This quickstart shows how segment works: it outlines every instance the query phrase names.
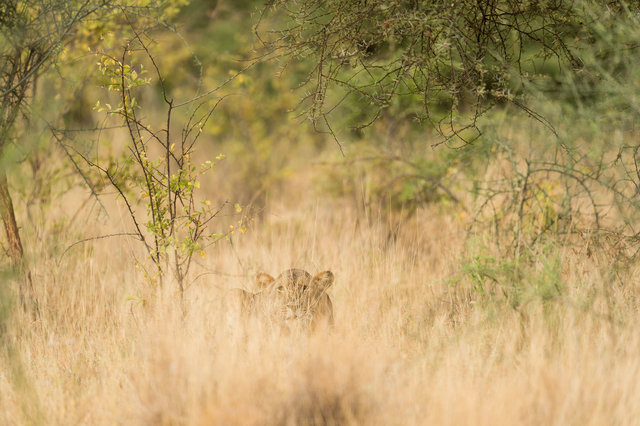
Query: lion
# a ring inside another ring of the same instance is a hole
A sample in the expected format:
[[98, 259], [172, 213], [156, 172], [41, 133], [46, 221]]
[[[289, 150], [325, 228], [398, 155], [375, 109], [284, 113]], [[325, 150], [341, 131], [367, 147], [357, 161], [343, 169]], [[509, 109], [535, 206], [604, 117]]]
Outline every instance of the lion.
[[290, 269], [283, 272], [276, 278], [262, 272], [256, 275], [256, 285], [260, 290], [254, 293], [239, 289], [235, 290], [236, 302], [244, 315], [259, 313], [282, 322], [288, 326], [298, 325], [315, 330], [321, 325], [332, 326], [334, 321], [333, 314], [333, 305], [327, 291], [334, 281], [334, 274], [330, 271], [321, 272], [314, 276], [301, 269]]

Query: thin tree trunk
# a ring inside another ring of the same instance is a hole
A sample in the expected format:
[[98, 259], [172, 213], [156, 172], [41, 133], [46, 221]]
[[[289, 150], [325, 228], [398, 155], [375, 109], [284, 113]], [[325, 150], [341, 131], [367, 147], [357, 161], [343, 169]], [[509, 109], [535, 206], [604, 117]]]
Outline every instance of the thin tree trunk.
[[19, 290], [21, 303], [23, 307], [34, 315], [38, 314], [38, 306], [33, 287], [30, 271], [26, 264], [24, 257], [24, 253], [15, 216], [12, 199], [9, 190], [6, 172], [5, 170], [0, 169], [0, 217], [3, 223], [8, 246], [8, 254], [10, 258], [12, 266], [15, 272], [23, 275], [24, 280]]
[[8, 254], [13, 265], [16, 266], [23, 264], [23, 249], [14, 212], [13, 203], [9, 191], [6, 173], [4, 170], [0, 170], [0, 216], [4, 225], [5, 233], [8, 244]]

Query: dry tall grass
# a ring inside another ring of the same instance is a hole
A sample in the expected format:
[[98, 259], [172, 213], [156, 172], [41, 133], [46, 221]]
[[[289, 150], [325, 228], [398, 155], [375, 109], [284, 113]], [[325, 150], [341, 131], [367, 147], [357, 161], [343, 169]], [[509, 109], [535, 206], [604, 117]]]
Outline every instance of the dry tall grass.
[[[464, 280], [456, 282], [464, 243], [463, 224], [437, 208], [420, 210], [391, 237], [386, 220], [360, 215], [350, 206], [337, 201], [301, 199], [284, 204], [272, 199], [270, 211], [245, 234], [210, 251], [194, 277], [207, 270], [187, 290], [184, 318], [173, 288], [151, 289], [132, 260], [134, 254], [144, 258], [135, 241], [113, 238], [76, 246], [63, 256], [35, 255], [48, 252], [47, 242], [33, 238], [26, 242], [38, 260], [32, 271], [43, 316], [35, 322], [17, 313], [11, 315], [6, 348], [0, 360], [0, 424], [197, 425], [487, 424], [637, 424], [640, 414], [640, 338], [637, 280], [619, 284], [601, 277], [597, 256], [587, 258], [568, 250], [560, 252], [566, 289], [560, 298], [548, 304], [534, 300], [517, 309], [498, 303], [483, 303]], [[333, 331], [309, 336], [295, 332], [287, 334], [255, 320], [243, 325], [228, 316], [221, 299], [230, 287], [252, 287], [253, 273], [262, 270], [275, 274], [293, 266], [316, 272], [331, 268], [337, 279], [330, 291], [337, 321]], [[111, 233], [113, 225], [99, 225]]]

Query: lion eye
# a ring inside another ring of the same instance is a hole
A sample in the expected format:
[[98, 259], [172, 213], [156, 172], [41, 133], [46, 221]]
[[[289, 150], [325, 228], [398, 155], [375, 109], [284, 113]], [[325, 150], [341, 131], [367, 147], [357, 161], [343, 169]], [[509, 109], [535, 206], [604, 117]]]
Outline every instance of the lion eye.
[[284, 287], [282, 286], [278, 286], [276, 290], [279, 292], [283, 292], [284, 291]]

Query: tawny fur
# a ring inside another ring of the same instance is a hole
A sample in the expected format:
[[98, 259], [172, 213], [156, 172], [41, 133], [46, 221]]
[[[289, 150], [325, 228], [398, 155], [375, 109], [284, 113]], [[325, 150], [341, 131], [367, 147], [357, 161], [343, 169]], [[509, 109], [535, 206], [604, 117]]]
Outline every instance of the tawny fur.
[[238, 289], [234, 290], [234, 301], [245, 315], [260, 312], [275, 316], [283, 322], [300, 324], [313, 330], [321, 326], [332, 326], [334, 321], [332, 301], [326, 290], [333, 284], [334, 276], [331, 271], [324, 271], [312, 277], [308, 272], [300, 269], [290, 269], [283, 272], [276, 278], [264, 273], [256, 274], [256, 284], [260, 291], [253, 293]]

